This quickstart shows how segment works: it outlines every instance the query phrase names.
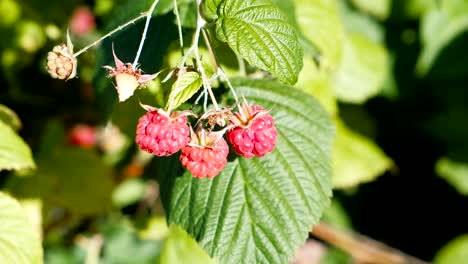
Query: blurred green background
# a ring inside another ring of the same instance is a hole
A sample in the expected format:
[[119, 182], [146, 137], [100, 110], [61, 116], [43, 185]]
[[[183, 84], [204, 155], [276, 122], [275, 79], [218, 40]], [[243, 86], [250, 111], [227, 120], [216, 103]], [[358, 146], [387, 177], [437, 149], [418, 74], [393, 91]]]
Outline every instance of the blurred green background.
[[[419, 258], [440, 263], [457, 263], [463, 256], [456, 257], [468, 244], [462, 237], [436, 255], [442, 247], [454, 239], [468, 233], [468, 130], [468, 0], [367, 0], [331, 1], [299, 0], [295, 2], [298, 23], [302, 26], [311, 25], [304, 33], [321, 51], [323, 56], [316, 57], [319, 67], [308, 57], [297, 86], [317, 96], [334, 118], [338, 129], [333, 158], [335, 193], [334, 204], [344, 211], [338, 214], [329, 213], [325, 219], [330, 222], [346, 221], [348, 227]], [[84, 257], [82, 249], [74, 247], [77, 235], [96, 229], [110, 237], [106, 249], [106, 263], [118, 263], [115, 259], [123, 260], [122, 249], [133, 248], [143, 263], [152, 257], [158, 242], [141, 242], [135, 234], [127, 230], [126, 216], [146, 222], [156, 221], [161, 227], [161, 218], [145, 219], [147, 209], [162, 214], [159, 202], [151, 201], [149, 207], [146, 199], [157, 199], [146, 192], [158, 190], [157, 183], [145, 174], [143, 168], [149, 158], [136, 153], [133, 145], [134, 123], [142, 111], [125, 104], [116, 108], [99, 94], [97, 75], [104, 76], [96, 50], [92, 49], [79, 58], [78, 78], [65, 82], [49, 78], [45, 68], [47, 52], [63, 41], [68, 27], [76, 48], [82, 47], [98, 38], [121, 11], [119, 7], [131, 2], [124, 0], [68, 1], [0, 0], [0, 103], [16, 112], [21, 122], [19, 134], [31, 147], [36, 161], [51, 180], [45, 183], [36, 181], [38, 177], [22, 178], [5, 171], [0, 171], [0, 187], [25, 198], [40, 196], [52, 205], [43, 221], [46, 260], [50, 263], [79, 263]], [[114, 108], [113, 118], [120, 130], [110, 142], [121, 146], [114, 152], [101, 145], [98, 151], [70, 146], [66, 138], [77, 124], [85, 124], [94, 129], [105, 129], [105, 111]], [[75, 180], [85, 184], [97, 197], [80, 197], [73, 188]], [[306, 4], [322, 11], [323, 17], [308, 20]], [[111, 206], [118, 208], [118, 212], [95, 219], [94, 214]], [[165, 54], [155, 54], [155, 58], [166, 64], [170, 61]], [[54, 186], [61, 184], [65, 193], [55, 194]], [[158, 88], [155, 84], [149, 90], [158, 99]], [[169, 23], [167, 34], [175, 34], [174, 25]], [[99, 181], [92, 181], [96, 174], [102, 177]], [[159, 43], [164, 51], [169, 44]], [[112, 191], [115, 184], [120, 184], [120, 189]], [[98, 157], [105, 153], [105, 163]]]

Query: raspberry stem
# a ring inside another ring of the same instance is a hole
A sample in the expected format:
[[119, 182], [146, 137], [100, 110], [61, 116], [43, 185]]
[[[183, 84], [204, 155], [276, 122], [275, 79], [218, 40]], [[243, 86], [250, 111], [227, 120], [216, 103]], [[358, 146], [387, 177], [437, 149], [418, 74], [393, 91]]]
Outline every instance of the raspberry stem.
[[77, 57], [88, 50], [90, 48], [98, 44], [105, 39], [111, 36], [117, 32], [145, 17], [146, 17], [148, 12], [143, 12], [143, 13], [136, 17], [119, 26], [106, 34], [98, 39], [92, 43], [81, 49], [73, 54], [73, 57]]
[[184, 49], [183, 38], [181, 22], [179, 13], [177, 4], [177, 0], [173, 0], [174, 7], [174, 11], [176, 18], [178, 30], [180, 45], [181, 51], [181, 55], [184, 56]]
[[155, 9], [157, 4], [158, 4], [159, 0], [155, 0], [146, 14], [146, 20], [145, 25], [140, 42], [138, 50], [133, 63], [133, 68], [137, 68], [138, 61], [146, 38], [147, 32], [152, 15]]

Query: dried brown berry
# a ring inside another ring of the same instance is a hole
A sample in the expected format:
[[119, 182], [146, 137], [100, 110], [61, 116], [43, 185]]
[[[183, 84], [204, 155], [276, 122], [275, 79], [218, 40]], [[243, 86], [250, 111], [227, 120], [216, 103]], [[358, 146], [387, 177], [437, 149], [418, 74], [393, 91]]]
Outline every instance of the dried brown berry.
[[76, 72], [77, 62], [76, 58], [73, 56], [73, 51], [69, 49], [68, 45], [62, 44], [54, 47], [53, 50], [48, 53], [47, 60], [47, 69], [51, 77], [57, 79], [68, 80], [76, 76]]

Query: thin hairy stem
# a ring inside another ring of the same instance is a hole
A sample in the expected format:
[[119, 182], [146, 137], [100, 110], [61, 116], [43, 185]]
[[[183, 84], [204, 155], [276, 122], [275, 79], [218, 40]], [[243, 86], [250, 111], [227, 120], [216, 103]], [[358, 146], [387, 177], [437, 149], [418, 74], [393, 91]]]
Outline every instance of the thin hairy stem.
[[177, 22], [178, 30], [180, 45], [181, 53], [183, 57], [184, 55], [184, 49], [183, 38], [181, 22], [179, 13], [177, 4], [177, 0], [173, 0], [174, 6], [174, 11], [176, 18]]
[[146, 20], [145, 25], [140, 42], [139, 47], [134, 60], [133, 64], [133, 68], [136, 68], [143, 48], [147, 33], [147, 32], [152, 15], [159, 0], [155, 0], [151, 6], [149, 10], [146, 14]]
[[81, 49], [73, 54], [73, 55], [75, 58], [77, 57], [88, 50], [90, 48], [98, 44], [105, 39], [109, 37], [119, 31], [141, 19], [147, 16], [147, 12], [144, 12], [138, 16], [119, 26], [113, 30], [104, 35], [103, 36], [92, 43]]
[[218, 75], [221, 76], [226, 83], [230, 90], [233, 95], [234, 99], [235, 99], [236, 105], [238, 108], [241, 114], [242, 115], [243, 115], [241, 109], [241, 108], [238, 97], [234, 89], [234, 88], [228, 78], [224, 71], [223, 71], [221, 67], [219, 67], [218, 70]]
[[[193, 42], [194, 47], [195, 45], [195, 49], [194, 51], [196, 59], [198, 70], [200, 72], [202, 79], [205, 91], [208, 93], [216, 111], [220, 109], [212, 90], [211, 87], [210, 83], [206, 75], [206, 73], [201, 61], [198, 47], [198, 43], [201, 31], [206, 22], [204, 20], [201, 15], [200, 9], [201, 7], [201, 0], [197, 0], [197, 26], [194, 37]], [[207, 100], [205, 97], [204, 109], [206, 112], [206, 108]]]
[[205, 42], [210, 55], [211, 60], [215, 68], [215, 72], [217, 72], [218, 68], [219, 67], [217, 62], [216, 59], [214, 51], [212, 48], [211, 44], [205, 30], [203, 29], [202, 28], [202, 32], [204, 39]]

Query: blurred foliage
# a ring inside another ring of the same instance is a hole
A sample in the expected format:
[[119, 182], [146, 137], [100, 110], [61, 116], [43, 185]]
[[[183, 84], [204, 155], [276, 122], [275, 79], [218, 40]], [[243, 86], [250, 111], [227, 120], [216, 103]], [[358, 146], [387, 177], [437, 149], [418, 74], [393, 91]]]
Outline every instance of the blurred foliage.
[[[77, 49], [83, 47], [108, 31], [146, 10], [152, 1], [110, 0], [78, 1], [1, 0], [0, 5], [0, 34], [5, 37], [0, 38], [0, 170], [0, 188], [22, 202], [24, 198], [39, 201], [41, 205], [25, 211], [42, 232], [45, 263], [83, 263], [94, 250], [101, 263], [179, 263], [188, 258], [204, 263], [211, 261], [198, 245], [179, 227], [166, 227], [162, 207], [150, 157], [139, 154], [133, 142], [137, 120], [144, 112], [137, 102], [163, 107], [171, 86], [162, 84], [162, 78], [155, 80], [129, 100], [116, 105], [116, 92], [102, 65], [114, 65], [111, 50], [113, 44], [118, 57], [126, 62], [132, 59], [138, 44], [126, 40], [139, 39], [144, 22], [140, 20], [132, 27], [122, 30], [80, 57], [79, 77], [65, 83], [48, 78], [44, 65], [47, 52], [63, 41], [72, 14], [78, 7], [87, 6], [94, 12], [97, 27], [84, 35], [71, 34]], [[373, 105], [384, 103], [382, 107], [390, 106], [389, 112], [401, 115], [400, 106], [406, 107], [396, 130], [416, 129], [438, 147], [436, 161], [428, 165], [462, 196], [468, 194], [468, 114], [467, 99], [468, 56], [465, 50], [468, 42], [468, 2], [463, 0], [378, 0], [295, 0], [293, 1], [272, 1], [283, 10], [288, 20], [298, 30], [305, 54], [303, 69], [295, 86], [318, 99], [338, 127], [333, 149], [333, 187], [347, 193], [335, 199], [324, 217], [325, 221], [352, 228], [352, 220], [337, 203], [366, 184], [389, 172], [398, 174], [398, 158], [391, 153], [392, 146], [382, 144], [383, 136], [388, 137], [384, 120], [374, 120]], [[148, 74], [164, 69], [166, 75], [178, 58], [178, 44], [172, 0], [161, 0], [150, 28], [141, 66]], [[87, 149], [70, 144], [67, 135], [70, 127], [78, 123], [85, 123], [103, 129], [111, 123], [119, 129], [125, 142], [111, 152], [102, 145]], [[461, 263], [466, 252], [466, 237], [462, 236], [443, 248], [435, 258], [435, 263]], [[230, 75], [238, 75], [243, 62], [222, 43], [216, 42], [215, 50], [224, 55], [219, 61]], [[190, 36], [195, 24], [194, 1], [178, 1], [185, 35]], [[331, 249], [323, 263], [339, 263], [348, 256]], [[12, 210], [22, 210], [16, 202], [2, 196]], [[245, 70], [252, 75], [257, 74], [248, 63]], [[205, 10], [211, 18], [218, 16], [213, 10]], [[209, 55], [207, 51], [202, 57], [209, 62]], [[27, 239], [21, 231], [17, 239]], [[221, 1], [209, 1], [215, 6]]]

